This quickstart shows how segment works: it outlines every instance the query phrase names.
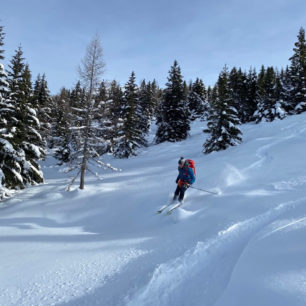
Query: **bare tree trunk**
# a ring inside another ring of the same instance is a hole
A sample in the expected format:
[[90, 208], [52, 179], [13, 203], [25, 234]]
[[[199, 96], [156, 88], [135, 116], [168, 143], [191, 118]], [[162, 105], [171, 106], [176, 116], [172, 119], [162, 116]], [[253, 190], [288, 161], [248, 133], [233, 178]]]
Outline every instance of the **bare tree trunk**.
[[80, 189], [83, 190], [85, 185], [85, 174], [87, 162], [87, 156], [86, 158], [87, 152], [87, 139], [85, 139], [83, 154], [84, 154], [83, 157], [81, 166], [80, 179]]

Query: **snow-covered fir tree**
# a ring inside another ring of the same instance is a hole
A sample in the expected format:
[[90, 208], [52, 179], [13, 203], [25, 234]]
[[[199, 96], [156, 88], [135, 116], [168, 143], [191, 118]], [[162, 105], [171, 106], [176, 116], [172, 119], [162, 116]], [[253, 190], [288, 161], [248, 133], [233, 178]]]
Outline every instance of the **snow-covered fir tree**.
[[216, 151], [224, 150], [231, 146], [237, 145], [242, 141], [241, 132], [237, 126], [241, 123], [238, 118], [237, 110], [233, 107], [230, 93], [229, 74], [227, 67], [224, 67], [223, 71], [220, 74], [216, 86], [212, 89], [211, 98], [212, 107], [210, 115], [208, 119], [207, 127], [203, 132], [211, 134], [203, 145], [203, 152], [206, 154]]
[[245, 98], [245, 104], [246, 106], [244, 110], [244, 122], [249, 122], [254, 120], [254, 119], [253, 115], [257, 108], [257, 99], [256, 101], [257, 93], [257, 74], [255, 68], [250, 68], [246, 76], [246, 90], [247, 90]]
[[16, 129], [15, 124], [16, 110], [12, 101], [7, 98], [3, 98], [0, 92], [0, 200], [4, 197], [9, 194], [9, 189], [15, 189], [24, 188], [24, 181], [22, 175], [22, 168], [24, 160], [24, 152], [21, 150], [19, 148], [14, 141], [14, 136]]
[[15, 123], [16, 111], [15, 106], [8, 97], [9, 89], [7, 78], [2, 61], [4, 58], [4, 51], [2, 48], [4, 44], [3, 39], [4, 38], [3, 27], [0, 25], [0, 199], [10, 194], [10, 189], [24, 188], [24, 183], [21, 175], [23, 158], [22, 153], [15, 144], [13, 139], [16, 128], [15, 127]]
[[156, 119], [158, 108], [159, 110], [159, 105], [160, 105], [163, 93], [163, 90], [160, 88], [159, 87], [155, 79], [151, 82], [150, 81], [151, 88], [153, 95], [153, 100], [154, 98], [153, 104], [154, 102], [154, 108], [153, 119]]
[[141, 147], [147, 145], [146, 134], [147, 130], [148, 118], [144, 114], [144, 109], [141, 107], [144, 106], [140, 103], [138, 87], [135, 82], [135, 74], [136, 73], [132, 72], [128, 82], [126, 83], [124, 92], [123, 96], [123, 100], [121, 112], [121, 116], [120, 116], [123, 120], [122, 128], [118, 132], [116, 143], [116, 147], [114, 149], [114, 156], [121, 158], [126, 158], [137, 155], [137, 150]]
[[292, 109], [290, 101], [290, 94], [292, 87], [291, 80], [290, 71], [288, 66], [286, 66], [286, 69], [281, 69], [281, 71], [279, 75], [279, 85], [280, 89], [279, 96], [280, 103], [284, 109], [286, 113], [290, 113]]
[[70, 104], [70, 91], [64, 88], [62, 88], [58, 96], [53, 97], [53, 107], [51, 112], [52, 122], [52, 137], [50, 137], [49, 146], [54, 149], [54, 157], [58, 160], [58, 164], [68, 163], [70, 161], [73, 150], [72, 134], [70, 130], [71, 123], [71, 119], [70, 115], [71, 111]]
[[270, 122], [277, 118], [282, 119], [285, 117], [286, 113], [279, 101], [277, 92], [276, 75], [273, 67], [268, 67], [266, 70], [263, 65], [258, 77], [257, 105], [257, 109], [253, 116], [256, 122], [257, 123], [263, 120], [269, 122]]
[[3, 47], [4, 43], [4, 37], [5, 35], [3, 31], [3, 26], [0, 26], [0, 93], [2, 97], [2, 98], [6, 98], [8, 96], [9, 86], [7, 79], [7, 75], [5, 71], [4, 66], [2, 61], [4, 60], [4, 51]]
[[124, 123], [123, 116], [124, 111], [123, 108], [123, 93], [122, 89], [120, 85], [117, 81], [113, 80], [110, 85], [108, 92], [108, 99], [106, 103], [106, 109], [104, 119], [110, 123], [110, 128], [108, 131], [108, 138], [110, 142], [110, 152], [113, 153], [118, 146], [120, 142], [121, 137], [120, 136], [121, 132], [123, 129], [123, 121]]
[[100, 128], [97, 136], [103, 137], [105, 144], [98, 153], [101, 155], [107, 153], [112, 153], [112, 134], [114, 130], [114, 126], [112, 120], [111, 121], [112, 105], [109, 96], [108, 84], [103, 80], [100, 84], [98, 92], [96, 96], [95, 95], [96, 105], [98, 111], [96, 115], [95, 120], [100, 120], [99, 124]]
[[203, 118], [203, 119], [207, 118], [208, 114], [208, 108], [209, 110], [207, 99], [207, 94], [204, 83], [201, 79], [197, 78], [196, 81], [191, 84], [187, 99], [188, 99], [188, 106], [190, 114], [189, 118], [192, 122], [193, 121], [199, 118]]
[[243, 123], [247, 122], [247, 118], [249, 105], [248, 106], [247, 99], [248, 92], [247, 83], [247, 78], [246, 74], [242, 72], [241, 68], [237, 69], [235, 66], [230, 72], [229, 77], [229, 89], [232, 102], [232, 106], [234, 106], [238, 112], [238, 116], [241, 122]]
[[9, 99], [12, 106], [11, 112], [13, 116], [10, 120], [9, 126], [12, 147], [18, 154], [15, 160], [19, 165], [20, 171], [17, 177], [20, 183], [17, 187], [22, 188], [29, 184], [35, 184], [43, 182], [43, 174], [37, 161], [44, 156], [44, 148], [41, 136], [39, 133], [39, 122], [36, 111], [32, 104], [32, 100], [31, 75], [28, 66], [24, 64], [23, 52], [19, 46], [9, 65], [8, 77], [10, 88], [10, 92]]
[[151, 120], [153, 120], [154, 116], [156, 103], [152, 85], [151, 82], [146, 83], [146, 82], [147, 81], [143, 80], [140, 85], [139, 90], [139, 98], [142, 111], [142, 120], [143, 118], [142, 129], [144, 134], [147, 134], [149, 131]]
[[43, 138], [44, 142], [46, 143], [50, 141], [51, 124], [52, 120], [51, 116], [52, 108], [53, 108], [52, 101], [45, 74], [43, 74], [41, 78], [40, 73], [35, 82], [33, 93], [33, 98], [34, 104], [37, 109], [37, 113], [40, 124], [40, 133]]
[[306, 110], [306, 49], [305, 32], [304, 28], [301, 27], [299, 31], [298, 37], [298, 41], [295, 43], [295, 47], [293, 49], [294, 53], [290, 59], [291, 63], [290, 68], [290, 77], [291, 81], [290, 96], [290, 105], [291, 109], [289, 111], [292, 113], [300, 113]]
[[189, 114], [187, 99], [185, 92], [185, 88], [182, 76], [180, 67], [177, 61], [175, 61], [169, 72], [168, 81], [166, 85], [160, 105], [157, 117], [157, 125], [158, 127], [156, 135], [156, 143], [160, 143], [166, 141], [174, 142], [183, 140], [187, 138], [190, 129]]

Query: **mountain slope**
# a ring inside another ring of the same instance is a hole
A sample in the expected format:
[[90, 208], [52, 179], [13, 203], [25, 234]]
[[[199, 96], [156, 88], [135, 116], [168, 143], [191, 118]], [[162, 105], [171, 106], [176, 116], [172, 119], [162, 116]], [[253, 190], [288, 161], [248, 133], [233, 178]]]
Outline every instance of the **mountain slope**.
[[[139, 156], [126, 160], [110, 160], [113, 165], [123, 171], [105, 173], [103, 182], [88, 176], [85, 192], [76, 188], [70, 193], [63, 191], [67, 180], [51, 158], [42, 165], [46, 179], [46, 185], [32, 187], [19, 193], [12, 199], [6, 201], [0, 211], [0, 250], [4, 264], [0, 269], [0, 280], [4, 289], [0, 294], [0, 304], [7, 305], [181, 305], [246, 305], [251, 302], [255, 305], [305, 305], [306, 291], [301, 284], [306, 279], [304, 238], [306, 231], [306, 163], [305, 159], [306, 139], [306, 114], [270, 123], [248, 124], [241, 127], [244, 141], [240, 146], [230, 148], [226, 151], [205, 155], [201, 151], [205, 139], [202, 123], [193, 124], [191, 137], [181, 143], [165, 143], [151, 146], [141, 151]], [[193, 189], [188, 189], [184, 205], [169, 216], [154, 214], [158, 208], [169, 201], [175, 188], [175, 181], [177, 174], [177, 161], [180, 156], [196, 160], [197, 180], [193, 186], [219, 192], [217, 196]]]

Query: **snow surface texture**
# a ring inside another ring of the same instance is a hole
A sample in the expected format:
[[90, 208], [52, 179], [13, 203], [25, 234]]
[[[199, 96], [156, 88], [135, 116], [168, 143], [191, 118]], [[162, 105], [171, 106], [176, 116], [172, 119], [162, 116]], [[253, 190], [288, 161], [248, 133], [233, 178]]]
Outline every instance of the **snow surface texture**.
[[[0, 210], [0, 252], [1, 256], [0, 277], [0, 305], [120, 305], [139, 306], [146, 305], [265, 306], [306, 305], [306, 158], [306, 113], [270, 123], [250, 124], [241, 126], [244, 142], [240, 145], [221, 152], [203, 155], [201, 151], [206, 136], [202, 133], [203, 123], [197, 122], [193, 124], [191, 137], [181, 143], [164, 143], [143, 149], [138, 156], [126, 160], [106, 159], [122, 172], [105, 172], [103, 182], [88, 175], [85, 190], [81, 192], [75, 185], [72, 192], [64, 192], [68, 180], [52, 158], [41, 164], [47, 184], [32, 187], [16, 193], [14, 198], [2, 202]], [[177, 161], [181, 155], [195, 160], [197, 175], [195, 187], [218, 192], [216, 196], [193, 189], [187, 190], [184, 204], [169, 216], [166, 209], [162, 214], [156, 214], [157, 210], [171, 199], [177, 173]]]

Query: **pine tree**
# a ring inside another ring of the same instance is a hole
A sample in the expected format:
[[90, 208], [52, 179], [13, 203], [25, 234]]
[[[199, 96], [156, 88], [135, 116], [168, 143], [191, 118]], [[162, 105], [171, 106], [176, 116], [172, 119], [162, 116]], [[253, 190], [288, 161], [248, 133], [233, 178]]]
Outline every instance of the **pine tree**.
[[280, 102], [286, 113], [290, 113], [292, 110], [291, 104], [290, 99], [291, 101], [290, 93], [292, 89], [291, 79], [289, 67], [287, 66], [285, 70], [282, 69], [279, 77], [280, 87], [280, 91], [279, 96]]
[[[12, 139], [15, 131], [15, 124], [16, 110], [13, 103], [8, 97], [9, 87], [7, 80], [7, 76], [4, 69], [4, 65], [0, 62], [0, 195], [0, 199], [9, 195], [9, 189], [22, 188], [24, 187], [21, 175], [21, 167], [20, 162], [22, 158]], [[4, 38], [3, 27], [0, 25], [0, 61], [4, 59], [4, 50], [1, 48], [4, 44]]]
[[[14, 149], [18, 154], [15, 160], [19, 164], [18, 168], [20, 169], [17, 176], [17, 180], [20, 182], [17, 187], [22, 188], [29, 184], [35, 184], [43, 182], [43, 175], [38, 162], [44, 155], [44, 150], [42, 140], [38, 130], [39, 130], [39, 121], [37, 117], [36, 111], [32, 106], [31, 102], [32, 97], [31, 78], [31, 74], [28, 65], [24, 64], [23, 53], [20, 46], [13, 57], [9, 66], [10, 70], [8, 74], [10, 87], [10, 97], [12, 108], [12, 113], [13, 117], [10, 119], [11, 143]], [[10, 187], [15, 188], [12, 184]]]
[[210, 138], [207, 139], [203, 146], [204, 150], [202, 151], [206, 154], [216, 151], [224, 150], [230, 146], [238, 145], [243, 139], [239, 136], [242, 134], [237, 125], [241, 123], [238, 118], [237, 110], [231, 104], [231, 100], [228, 68], [225, 66], [220, 74], [216, 85], [212, 91], [211, 96], [212, 109], [208, 119], [207, 128], [203, 131], [210, 134]]
[[140, 104], [142, 109], [143, 125], [143, 133], [146, 134], [149, 132], [150, 125], [152, 120], [153, 120], [155, 112], [156, 102], [152, 84], [151, 82], [146, 83], [144, 79], [141, 83], [139, 90], [139, 96]]
[[246, 74], [242, 72], [241, 68], [238, 69], [238, 70], [234, 67], [231, 71], [229, 77], [230, 94], [232, 102], [231, 102], [233, 106], [237, 109], [239, 119], [243, 123], [247, 122], [248, 107], [247, 100], [248, 89], [247, 86], [247, 79]]
[[50, 139], [50, 147], [54, 149], [54, 156], [58, 161], [59, 165], [70, 162], [72, 153], [74, 151], [73, 148], [72, 134], [70, 130], [71, 122], [71, 116], [70, 118], [71, 110], [69, 102], [71, 94], [69, 90], [62, 88], [59, 94], [53, 97], [53, 107], [51, 111], [52, 123], [52, 131]]
[[195, 82], [190, 84], [190, 89], [188, 95], [188, 104], [190, 115], [189, 120], [193, 121], [199, 118], [206, 118], [208, 114], [208, 110], [207, 95], [204, 83], [201, 79], [197, 78]]
[[151, 88], [153, 96], [153, 103], [154, 107], [153, 111], [153, 115], [152, 119], [156, 119], [157, 114], [162, 97], [163, 93], [163, 90], [160, 88], [159, 87], [155, 79], [151, 82]]
[[289, 60], [291, 61], [290, 70], [291, 85], [290, 96], [291, 113], [300, 113], [306, 110], [306, 48], [305, 35], [305, 31], [301, 26], [298, 36], [298, 41], [295, 43], [295, 47], [293, 48], [294, 54]]
[[245, 112], [244, 117], [245, 115], [245, 122], [249, 122], [254, 120], [254, 119], [253, 115], [257, 108], [257, 98], [256, 100], [257, 94], [257, 74], [255, 68], [254, 69], [250, 68], [248, 73], [246, 77], [246, 92], [245, 101], [246, 105]]
[[123, 121], [124, 123], [123, 117], [124, 113], [123, 104], [123, 92], [119, 84], [114, 80], [113, 80], [110, 85], [108, 94], [108, 98], [106, 108], [106, 116], [105, 118], [110, 125], [110, 130], [109, 128], [108, 134], [110, 142], [110, 152], [113, 153], [119, 145], [121, 137], [120, 136], [123, 130]]
[[147, 128], [147, 118], [143, 113], [143, 109], [139, 99], [139, 93], [137, 85], [135, 83], [135, 75], [133, 71], [127, 83], [126, 82], [123, 98], [121, 117], [123, 120], [122, 128], [119, 132], [116, 146], [114, 149], [114, 156], [121, 158], [126, 158], [137, 155], [137, 149], [143, 146], [147, 146], [146, 136], [145, 132]]
[[5, 71], [4, 66], [1, 62], [4, 60], [4, 49], [2, 49], [2, 48], [4, 44], [4, 37], [5, 35], [3, 31], [3, 27], [1, 25], [0, 27], [0, 96], [1, 94], [2, 98], [6, 98], [8, 97], [9, 85], [7, 79], [7, 75]]
[[38, 76], [34, 88], [33, 99], [36, 107], [38, 111], [38, 118], [40, 122], [40, 133], [42, 136], [45, 144], [50, 141], [51, 122], [52, 120], [51, 115], [53, 104], [52, 106], [52, 101], [45, 74], [43, 74], [42, 77]]
[[112, 104], [110, 100], [108, 86], [107, 82], [103, 80], [100, 85], [97, 95], [95, 96], [96, 104], [98, 111], [95, 117], [94, 116], [95, 120], [100, 121], [99, 124], [100, 128], [97, 132], [97, 136], [104, 138], [104, 146], [97, 152], [101, 155], [107, 153], [112, 153], [112, 136], [114, 131], [114, 127], [113, 123], [111, 119], [112, 113]]
[[163, 95], [159, 109], [159, 113], [157, 117], [157, 123], [158, 129], [156, 135], [156, 142], [159, 143], [166, 141], [175, 142], [183, 140], [187, 138], [189, 130], [190, 130], [189, 115], [187, 100], [185, 93], [185, 88], [181, 73], [181, 70], [176, 60], [170, 70], [167, 83]]
[[283, 110], [281, 106], [278, 102], [278, 98], [276, 82], [276, 75], [273, 67], [269, 67], [265, 70], [263, 66], [258, 77], [258, 86], [257, 105], [257, 109], [255, 113], [254, 112], [254, 117], [257, 123], [263, 120], [270, 122], [276, 118], [283, 119], [285, 115], [285, 111]]

